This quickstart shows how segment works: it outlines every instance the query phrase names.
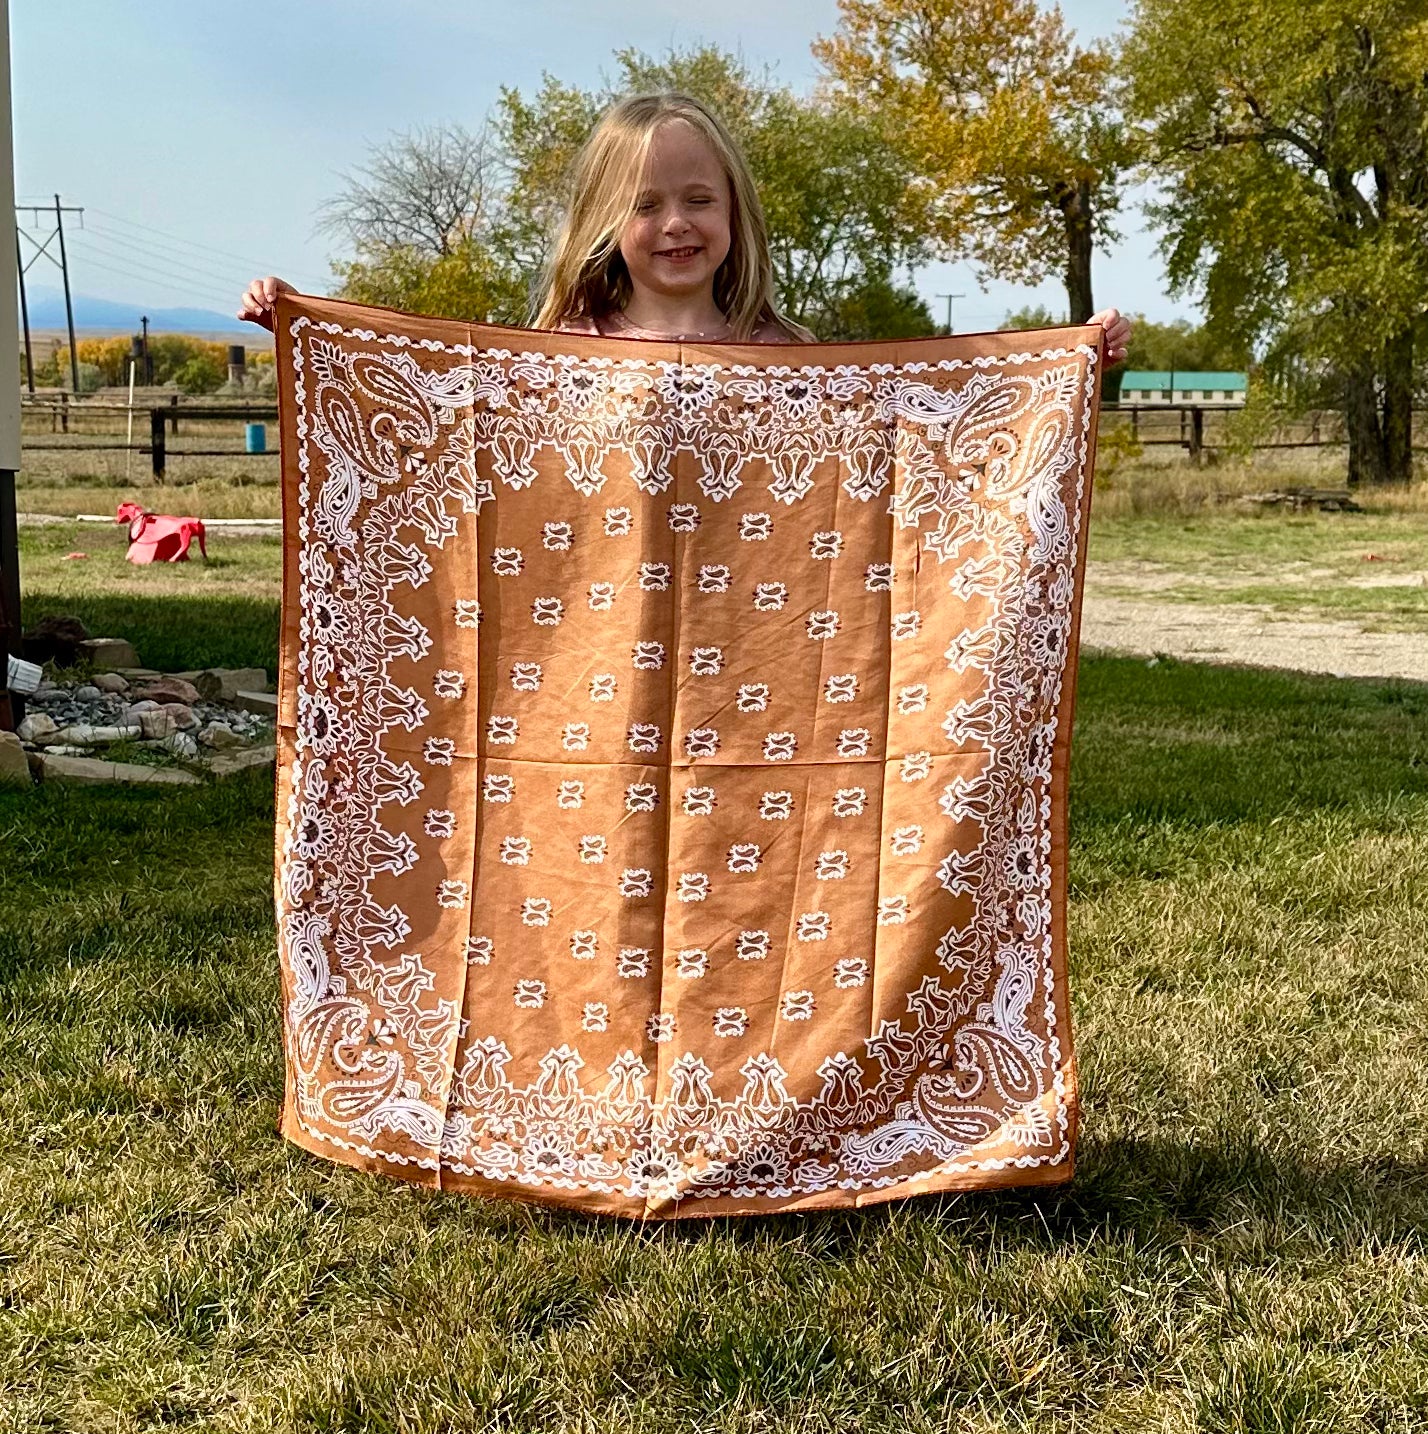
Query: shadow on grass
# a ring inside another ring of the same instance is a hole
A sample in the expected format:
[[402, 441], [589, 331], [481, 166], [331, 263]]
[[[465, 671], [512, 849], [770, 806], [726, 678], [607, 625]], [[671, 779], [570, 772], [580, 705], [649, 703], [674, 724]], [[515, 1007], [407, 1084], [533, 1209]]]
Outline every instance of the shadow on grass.
[[233, 596], [121, 594], [63, 595], [42, 591], [25, 592], [22, 602], [22, 622], [27, 628], [44, 615], [71, 614], [79, 618], [94, 636], [123, 636], [133, 644], [143, 665], [167, 671], [179, 671], [205, 667], [262, 667], [273, 673], [277, 668], [280, 606], [276, 600]]
[[1070, 789], [1072, 834], [1089, 836], [1099, 828], [1131, 820], [1200, 826], [1378, 803], [1387, 798], [1428, 793], [1428, 685], [1401, 681], [1345, 680], [1324, 676], [1158, 660], [1094, 657], [1082, 662]]

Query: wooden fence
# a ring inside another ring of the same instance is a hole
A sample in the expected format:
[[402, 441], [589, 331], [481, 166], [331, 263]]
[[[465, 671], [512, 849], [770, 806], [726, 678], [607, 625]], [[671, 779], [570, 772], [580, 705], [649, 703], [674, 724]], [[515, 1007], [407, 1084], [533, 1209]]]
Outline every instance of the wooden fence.
[[[180, 433], [180, 425], [243, 421], [269, 424], [275, 445], [278, 410], [274, 403], [221, 402], [170, 395], [165, 402], [126, 403], [109, 400], [72, 399], [65, 393], [22, 400], [22, 435], [50, 434], [33, 446], [44, 451], [83, 450], [102, 452], [135, 452], [149, 456], [154, 477], [162, 481], [170, 458], [272, 456], [276, 445], [252, 456], [233, 448], [172, 448], [167, 439]], [[1192, 463], [1200, 463], [1206, 455], [1232, 446], [1229, 421], [1240, 409], [1225, 403], [1149, 404], [1123, 403], [1102, 406], [1102, 425], [1128, 426], [1135, 441], [1142, 447], [1172, 446], [1183, 449]], [[1342, 414], [1334, 409], [1295, 414], [1284, 412], [1269, 426], [1270, 436], [1253, 440], [1253, 450], [1310, 449], [1344, 446], [1347, 442]], [[131, 415], [144, 440], [132, 443], [121, 437]], [[95, 442], [115, 429], [121, 434], [112, 442]], [[87, 432], [91, 442], [64, 441]], [[1415, 436], [1421, 421], [1415, 412]]]

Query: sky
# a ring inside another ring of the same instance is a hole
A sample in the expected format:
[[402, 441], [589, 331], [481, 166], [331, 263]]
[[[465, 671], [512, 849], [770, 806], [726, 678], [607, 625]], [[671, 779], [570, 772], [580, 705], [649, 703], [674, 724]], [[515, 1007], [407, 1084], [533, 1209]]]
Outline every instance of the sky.
[[[316, 229], [317, 212], [376, 146], [397, 132], [454, 121], [476, 129], [505, 85], [531, 93], [547, 70], [563, 82], [595, 87], [612, 70], [612, 51], [628, 45], [654, 54], [707, 41], [738, 52], [804, 91], [817, 74], [809, 42], [837, 29], [837, 0], [730, 0], [704, 8], [638, 0], [248, 0], [240, 6], [172, 0], [117, 5], [111, 0], [20, 0], [10, 6], [17, 202], [84, 206], [84, 216], [65, 219], [74, 290], [144, 308], [191, 306], [232, 313], [249, 278], [271, 271], [309, 292], [324, 292], [341, 245]], [[1122, 241], [1096, 259], [1096, 302], [1162, 319], [1195, 315], [1192, 304], [1168, 297], [1155, 242], [1133, 205], [1124, 217]], [[1011, 309], [1038, 302], [1064, 313], [1064, 289], [1054, 280], [1034, 289], [997, 283], [982, 287], [969, 265], [936, 264], [918, 272], [916, 284], [940, 321], [953, 292], [953, 325], [961, 331], [996, 328]], [[1081, 37], [1110, 36], [1127, 16], [1122, 0], [1062, 0], [1065, 17]], [[26, 281], [52, 286], [60, 273], [41, 259]]]

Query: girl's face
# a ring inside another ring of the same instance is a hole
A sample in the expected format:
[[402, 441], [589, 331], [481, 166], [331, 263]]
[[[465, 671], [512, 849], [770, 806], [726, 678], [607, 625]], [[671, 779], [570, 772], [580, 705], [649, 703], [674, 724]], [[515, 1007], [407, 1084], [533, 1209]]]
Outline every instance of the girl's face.
[[712, 289], [714, 277], [730, 249], [730, 197], [728, 180], [717, 153], [693, 126], [682, 120], [671, 120], [661, 125], [652, 137], [644, 185], [636, 199], [636, 210], [623, 229], [619, 248], [634, 285], [661, 297], [687, 299]]

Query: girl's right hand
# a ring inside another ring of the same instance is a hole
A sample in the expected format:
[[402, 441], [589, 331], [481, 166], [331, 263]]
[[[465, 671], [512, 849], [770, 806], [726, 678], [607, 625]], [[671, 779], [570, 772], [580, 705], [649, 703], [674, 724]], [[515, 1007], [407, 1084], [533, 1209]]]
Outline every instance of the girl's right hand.
[[256, 323], [271, 331], [274, 327], [273, 306], [279, 293], [297, 293], [294, 286], [275, 276], [270, 275], [262, 278], [255, 278], [242, 296], [241, 307], [237, 315], [239, 319]]

